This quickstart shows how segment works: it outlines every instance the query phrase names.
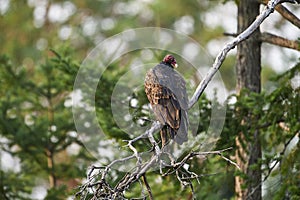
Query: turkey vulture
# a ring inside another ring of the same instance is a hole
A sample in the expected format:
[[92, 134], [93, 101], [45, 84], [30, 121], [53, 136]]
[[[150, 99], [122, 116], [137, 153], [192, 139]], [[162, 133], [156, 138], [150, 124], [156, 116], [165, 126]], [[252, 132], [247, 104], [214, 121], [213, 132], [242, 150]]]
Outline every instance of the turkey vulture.
[[186, 90], [186, 83], [182, 76], [173, 68], [177, 68], [177, 63], [175, 59], [172, 55], [166, 55], [161, 63], [160, 63], [146, 73], [145, 81], [144, 85], [146, 94], [156, 118], [163, 126], [160, 132], [163, 148], [167, 143], [169, 138], [174, 139], [176, 143], [181, 144], [187, 140], [188, 122], [187, 109], [188, 111], [188, 98]]

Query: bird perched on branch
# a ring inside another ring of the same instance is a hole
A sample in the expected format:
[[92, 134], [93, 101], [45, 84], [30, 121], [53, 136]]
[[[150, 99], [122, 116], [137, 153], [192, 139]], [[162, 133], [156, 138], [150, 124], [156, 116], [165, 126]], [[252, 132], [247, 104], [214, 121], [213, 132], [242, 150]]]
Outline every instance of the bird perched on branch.
[[188, 98], [186, 90], [186, 83], [182, 76], [174, 69], [177, 68], [177, 63], [175, 59], [172, 55], [166, 55], [163, 60], [163, 61], [147, 72], [144, 85], [146, 94], [150, 102], [151, 106], [156, 118], [163, 126], [160, 132], [163, 147], [169, 142], [168, 138], [174, 139], [176, 143], [181, 144], [187, 140], [188, 122], [187, 109], [188, 111]]

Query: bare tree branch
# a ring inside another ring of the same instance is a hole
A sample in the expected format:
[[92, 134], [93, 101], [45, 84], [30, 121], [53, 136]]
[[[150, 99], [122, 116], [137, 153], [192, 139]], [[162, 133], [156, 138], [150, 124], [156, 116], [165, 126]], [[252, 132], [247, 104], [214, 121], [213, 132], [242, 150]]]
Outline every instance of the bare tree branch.
[[[282, 15], [282, 17], [283, 17], [290, 22], [299, 28], [300, 28], [300, 19], [285, 7], [282, 5], [280, 4], [275, 7], [276, 11]], [[268, 3], [268, 0], [260, 0], [261, 3], [266, 4]]]
[[[203, 158], [208, 156], [209, 155], [218, 155], [223, 159], [232, 164], [239, 169], [241, 168], [234, 162], [224, 156], [223, 155], [222, 153], [226, 151], [230, 150], [233, 148], [228, 148], [226, 149], [214, 151], [204, 152], [191, 152], [187, 155], [179, 162], [172, 164], [174, 165], [169, 166], [172, 170], [169, 169], [166, 173], [163, 174], [163, 176], [166, 176], [172, 174], [182, 168], [186, 162], [192, 158], [198, 156], [196, 157], [201, 157]], [[192, 175], [194, 175], [193, 173]]]
[[285, 7], [282, 5], [278, 5], [278, 7], [276, 9], [283, 17], [293, 24], [299, 28], [300, 28], [300, 19]]
[[267, 32], [263, 32], [261, 35], [261, 41], [276, 45], [283, 47], [289, 48], [292, 49], [299, 51], [300, 51], [300, 45], [299, 41], [290, 40]]
[[151, 187], [150, 187], [145, 174], [141, 177], [143, 177], [143, 180], [145, 185], [147, 189], [147, 191], [149, 195], [149, 199], [152, 200], [153, 200], [153, 196], [151, 191]]
[[[296, 40], [290, 40], [286, 38], [284, 38], [280, 36], [275, 35], [271, 33], [266, 32], [262, 32], [264, 33], [261, 33], [261, 38], [260, 38], [262, 42], [264, 42], [276, 45], [287, 48], [293, 49], [299, 51], [300, 51], [300, 42]], [[230, 36], [235, 37], [238, 35], [234, 33], [224, 33], [225, 36]]]
[[[80, 191], [75, 196], [84, 196], [88, 189], [92, 189], [96, 187], [94, 194], [95, 199], [101, 197], [109, 199], [114, 199], [118, 196], [118, 199], [122, 199], [124, 191], [133, 183], [137, 181], [142, 177], [143, 179], [150, 197], [152, 196], [151, 189], [147, 181], [145, 176], [145, 172], [156, 163], [159, 162], [158, 157], [162, 155], [155, 155], [139, 169], [139, 167], [136, 168], [135, 172], [131, 173], [127, 173], [123, 178], [114, 188], [110, 186], [107, 182], [107, 172], [115, 163], [134, 158], [136, 156], [132, 154], [132, 156], [121, 159], [116, 160], [106, 167], [102, 167], [92, 166], [87, 178], [87, 183], [81, 186]], [[199, 157], [203, 159], [210, 155], [218, 155], [230, 163], [239, 168], [237, 164], [224, 156], [223, 155], [224, 152], [233, 149], [228, 147], [227, 149], [205, 152], [191, 152], [180, 161], [176, 163], [170, 164], [164, 164], [164, 167], [168, 169], [167, 172], [160, 174], [163, 176], [167, 176], [175, 173], [178, 180], [185, 186], [190, 186], [193, 192], [193, 187], [191, 183], [191, 179], [197, 179], [206, 175], [199, 175], [185, 168], [184, 164], [185, 165], [187, 161], [194, 157]], [[95, 181], [95, 178], [101, 174], [102, 174], [100, 181]], [[95, 170], [99, 170], [99, 173], [100, 174], [93, 175]]]

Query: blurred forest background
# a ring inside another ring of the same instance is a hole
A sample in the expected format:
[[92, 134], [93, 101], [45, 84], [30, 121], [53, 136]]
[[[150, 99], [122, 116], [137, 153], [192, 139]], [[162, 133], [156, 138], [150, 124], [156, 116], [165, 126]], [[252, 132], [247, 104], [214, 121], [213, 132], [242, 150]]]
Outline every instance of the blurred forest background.
[[[72, 199], [85, 179], [88, 168], [91, 164], [106, 165], [114, 158], [106, 157], [100, 161], [91, 155], [80, 139], [74, 123], [72, 111], [72, 93], [74, 81], [81, 62], [98, 43], [116, 34], [128, 29], [144, 27], [160, 27], [172, 29], [188, 35], [201, 44], [211, 56], [212, 61], [224, 44], [232, 38], [223, 33], [237, 34], [237, 1], [209, 0], [182, 1], [176, 0], [123, 0], [119, 1], [99, 0], [75, 1], [55, 0], [0, 0], [0, 80], [1, 84], [0, 97], [0, 199]], [[262, 196], [266, 199], [300, 199], [300, 144], [299, 140], [300, 120], [300, 74], [299, 51], [270, 45], [262, 44], [261, 92], [236, 96], [235, 91], [237, 82], [235, 70], [236, 60], [236, 50], [232, 51], [227, 57], [220, 70], [226, 89], [229, 94], [226, 104], [227, 110], [224, 128], [215, 148], [220, 149], [231, 147], [236, 148], [236, 138], [239, 132], [249, 132], [259, 129], [262, 157], [250, 168], [260, 171], [262, 179]], [[217, 156], [210, 156], [205, 161], [194, 159], [190, 162], [191, 169], [201, 176], [198, 181], [193, 180], [196, 199], [235, 199], [235, 176], [247, 176]], [[122, 145], [122, 140], [131, 138], [121, 130], [113, 119], [110, 103], [114, 85], [130, 66], [134, 64], [143, 52], [137, 51], [134, 56], [126, 56], [126, 62], [118, 61], [114, 62], [102, 77], [102, 86], [97, 88], [96, 99], [96, 108], [98, 120], [105, 133], [114, 141]], [[191, 189], [182, 187], [175, 177], [162, 177], [153, 171], [148, 178], [155, 199], [190, 199]], [[274, 33], [298, 42], [300, 34], [298, 27], [283, 19], [276, 11], [263, 24], [260, 30]], [[198, 104], [202, 119], [198, 126], [198, 133], [205, 133], [210, 122], [211, 105], [215, 97], [203, 95]], [[134, 111], [134, 122], [149, 116], [149, 108], [145, 113], [143, 105], [148, 104], [142, 89], [136, 93], [137, 106]], [[140, 185], [132, 185], [127, 194], [128, 198], [141, 196]], [[147, 62], [156, 63], [160, 61], [162, 53], [153, 52], [152, 57]], [[300, 6], [286, 5], [295, 16], [300, 16]], [[226, 156], [235, 160], [235, 151], [226, 152]], [[111, 181], [117, 182], [119, 174], [115, 173]], [[253, 138], [250, 133], [245, 139], [251, 142]], [[193, 73], [188, 78], [193, 78]]]

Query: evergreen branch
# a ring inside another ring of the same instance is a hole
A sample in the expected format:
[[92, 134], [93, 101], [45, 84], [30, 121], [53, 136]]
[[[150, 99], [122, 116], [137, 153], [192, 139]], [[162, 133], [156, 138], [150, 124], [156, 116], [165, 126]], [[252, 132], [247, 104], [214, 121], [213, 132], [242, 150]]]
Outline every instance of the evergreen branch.
[[[272, 172], [275, 168], [281, 161], [282, 160], [280, 157], [278, 160], [277, 158], [274, 164], [273, 162], [273, 166], [269, 168], [267, 173], [263, 179], [249, 194], [246, 198], [247, 199], [260, 187], [261, 187], [262, 184], [268, 179]], [[296, 132], [294, 136], [293, 134], [293, 138], [292, 136], [284, 145], [284, 146], [283, 150], [280, 152], [281, 158], [285, 153], [286, 151], [291, 142], [295, 137], [299, 137], [299, 132]]]

